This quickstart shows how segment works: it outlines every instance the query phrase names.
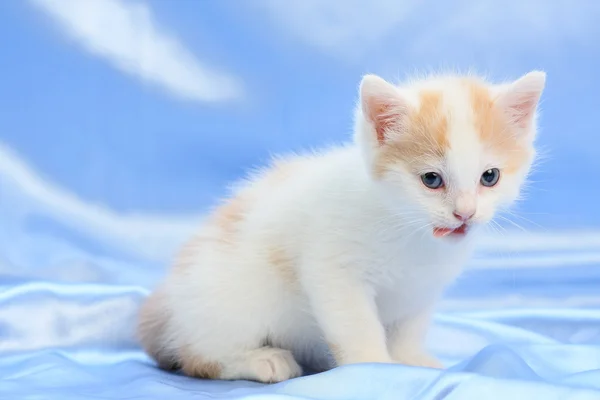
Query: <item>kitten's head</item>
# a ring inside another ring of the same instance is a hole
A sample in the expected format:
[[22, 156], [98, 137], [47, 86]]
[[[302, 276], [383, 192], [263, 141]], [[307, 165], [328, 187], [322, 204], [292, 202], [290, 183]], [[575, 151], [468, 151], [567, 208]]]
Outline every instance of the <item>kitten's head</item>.
[[360, 86], [360, 103], [357, 111], [355, 140], [361, 148], [368, 168], [373, 178], [383, 190], [390, 205], [411, 219], [427, 225], [434, 236], [461, 236], [472, 227], [490, 221], [498, 209], [510, 205], [518, 196], [535, 156], [536, 114], [538, 103], [545, 84], [545, 73], [534, 71], [509, 84], [495, 85], [470, 77], [447, 77], [427, 79], [404, 87], [395, 86], [374, 75], [365, 75]]

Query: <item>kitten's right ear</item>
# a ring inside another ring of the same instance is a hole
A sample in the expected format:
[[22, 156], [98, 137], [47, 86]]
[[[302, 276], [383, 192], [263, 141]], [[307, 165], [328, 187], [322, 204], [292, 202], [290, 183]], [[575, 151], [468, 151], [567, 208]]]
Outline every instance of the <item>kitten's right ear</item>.
[[367, 75], [363, 77], [360, 86], [360, 99], [363, 116], [373, 127], [375, 131], [377, 140], [380, 145], [384, 144], [388, 136], [391, 131], [397, 131], [403, 128], [408, 111], [408, 103], [402, 96], [397, 87], [389, 83], [383, 79], [375, 75]]

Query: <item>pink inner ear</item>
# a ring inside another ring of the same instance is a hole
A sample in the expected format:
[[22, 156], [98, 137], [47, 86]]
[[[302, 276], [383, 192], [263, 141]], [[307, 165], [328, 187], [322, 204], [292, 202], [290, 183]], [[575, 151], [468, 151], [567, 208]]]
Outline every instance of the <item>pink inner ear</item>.
[[377, 142], [381, 145], [384, 144], [390, 131], [400, 129], [402, 123], [407, 111], [407, 105], [396, 87], [381, 78], [374, 75], [368, 75], [363, 78], [360, 91], [363, 115], [368, 121], [372, 123], [375, 130]]
[[511, 103], [507, 104], [506, 111], [512, 123], [513, 123], [520, 128], [528, 128], [533, 118], [538, 102], [538, 96], [535, 94], [528, 93], [526, 94], [516, 94]]
[[525, 129], [529, 128], [535, 115], [539, 100], [545, 85], [545, 73], [536, 71], [527, 74], [516, 81], [505, 89], [498, 99], [498, 105], [503, 109], [510, 121], [512, 123], [519, 128]]
[[398, 107], [388, 103], [378, 103], [369, 107], [370, 112], [368, 117], [373, 122], [376, 132], [378, 144], [384, 144], [386, 137], [386, 133], [390, 131], [391, 129], [399, 127], [402, 116], [402, 112], [398, 108]]

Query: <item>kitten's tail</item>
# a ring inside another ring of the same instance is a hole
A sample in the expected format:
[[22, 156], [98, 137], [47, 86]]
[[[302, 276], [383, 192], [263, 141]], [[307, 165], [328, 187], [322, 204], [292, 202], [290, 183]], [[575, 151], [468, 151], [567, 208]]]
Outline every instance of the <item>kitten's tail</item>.
[[179, 368], [176, 353], [169, 345], [168, 329], [171, 315], [171, 313], [166, 303], [166, 296], [163, 288], [159, 288], [148, 297], [142, 305], [140, 309], [137, 330], [137, 336], [143, 348], [151, 357], [155, 359], [161, 369], [171, 370]]

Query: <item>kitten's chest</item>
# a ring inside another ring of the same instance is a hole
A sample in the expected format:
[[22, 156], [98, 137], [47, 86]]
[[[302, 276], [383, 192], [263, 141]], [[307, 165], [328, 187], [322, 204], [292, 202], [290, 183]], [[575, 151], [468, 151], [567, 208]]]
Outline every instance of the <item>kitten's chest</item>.
[[390, 256], [379, 264], [380, 277], [375, 283], [377, 295], [377, 301], [381, 316], [384, 322], [390, 322], [416, 312], [431, 305], [439, 296], [447, 285], [451, 283], [461, 271], [466, 260], [466, 249], [455, 249], [431, 248], [425, 250], [416, 246], [405, 250], [389, 252]]

